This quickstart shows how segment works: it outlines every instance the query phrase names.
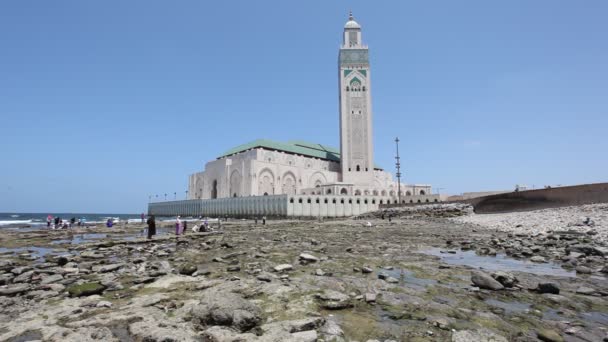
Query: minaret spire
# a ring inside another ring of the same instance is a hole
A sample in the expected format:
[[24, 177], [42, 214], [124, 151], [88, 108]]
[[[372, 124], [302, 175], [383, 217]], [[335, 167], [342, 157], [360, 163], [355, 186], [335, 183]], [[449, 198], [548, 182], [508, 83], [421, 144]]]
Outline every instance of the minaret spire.
[[349, 21], [350, 21], [354, 20], [353, 13], [352, 15], [352, 10], [350, 10], [349, 13]]

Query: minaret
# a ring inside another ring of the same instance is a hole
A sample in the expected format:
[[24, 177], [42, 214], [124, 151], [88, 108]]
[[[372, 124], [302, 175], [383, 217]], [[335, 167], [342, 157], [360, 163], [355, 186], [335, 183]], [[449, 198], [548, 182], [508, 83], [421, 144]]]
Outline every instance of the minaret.
[[374, 178], [373, 147], [372, 140], [372, 113], [370, 87], [371, 89], [368, 47], [362, 44], [361, 31], [361, 26], [355, 21], [351, 11], [348, 22], [344, 25], [343, 42], [339, 54], [340, 119], [340, 141], [342, 182], [360, 185], [372, 185]]

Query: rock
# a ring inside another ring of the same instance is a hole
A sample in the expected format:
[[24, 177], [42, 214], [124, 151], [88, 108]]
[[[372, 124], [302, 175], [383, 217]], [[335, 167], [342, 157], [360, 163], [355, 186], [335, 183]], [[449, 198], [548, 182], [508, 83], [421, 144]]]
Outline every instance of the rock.
[[544, 257], [540, 256], [536, 255], [538, 256], [534, 256], [530, 258], [530, 261], [538, 263], [545, 263], [546, 261], [546, 259]]
[[590, 268], [580, 265], [582, 266], [577, 266], [575, 269], [577, 273], [584, 274], [591, 274], [593, 272]]
[[320, 260], [316, 257], [310, 254], [303, 253], [299, 255], [299, 259], [304, 261], [307, 262], [316, 262]]
[[99, 283], [95, 282], [88, 282], [90, 283], [85, 283], [78, 285], [73, 285], [67, 288], [68, 292], [71, 297], [77, 297], [94, 295], [103, 293], [106, 287]]
[[260, 324], [262, 319], [261, 315], [262, 311], [258, 306], [233, 293], [222, 293], [221, 295], [205, 293], [200, 303], [191, 310], [190, 315], [194, 322], [202, 326], [220, 325], [221, 326], [230, 326], [237, 329], [242, 332], [250, 330]]
[[560, 290], [557, 284], [548, 282], [549, 283], [539, 283], [536, 289], [538, 293], [542, 294], [546, 293], [559, 295], [560, 291]]
[[481, 329], [479, 330], [467, 330], [457, 331], [452, 334], [451, 342], [509, 342], [506, 338], [491, 331], [487, 329]]
[[59, 256], [56, 258], [56, 262], [58, 266], [62, 266], [66, 265], [69, 261], [68, 257], [66, 256]]
[[325, 324], [325, 319], [322, 317], [311, 317], [297, 320], [281, 321], [265, 324], [260, 327], [264, 334], [273, 331], [282, 330], [290, 333], [294, 333], [308, 331], [316, 329]]
[[29, 291], [31, 288], [29, 284], [19, 284], [17, 285], [12, 285], [4, 288], [0, 288], [0, 296], [11, 296]]
[[365, 266], [361, 268], [361, 272], [366, 274], [374, 272], [373, 271], [373, 269], [371, 267]]
[[81, 258], [92, 259], [100, 259], [104, 258], [104, 255], [102, 254], [96, 253], [93, 251], [84, 251], [86, 252], [82, 252], [80, 255]]
[[584, 287], [579, 287], [576, 291], [577, 294], [586, 295], [592, 295], [596, 293], [596, 290], [592, 288], [582, 286]]
[[205, 330], [202, 334], [203, 341], [210, 342], [220, 342], [255, 341], [257, 340], [257, 336], [251, 333], [237, 333], [229, 329], [218, 326], [214, 326]]
[[315, 296], [320, 302], [320, 306], [326, 309], [335, 310], [349, 308], [353, 306], [351, 299], [348, 295], [336, 291], [330, 290], [325, 290], [324, 292]]
[[497, 272], [492, 273], [492, 277], [500, 283], [505, 287], [507, 288], [511, 288], [516, 285], [519, 281], [513, 274], [506, 272], [501, 271], [497, 271]]
[[190, 275], [194, 274], [197, 270], [197, 266], [196, 266], [192, 264], [185, 264], [181, 266], [180, 265], [178, 272], [183, 275]]
[[563, 342], [564, 340], [560, 334], [553, 330], [547, 329], [539, 329], [537, 332], [537, 337], [541, 340], [547, 342]]
[[479, 271], [472, 271], [471, 280], [474, 285], [482, 289], [497, 290], [501, 290], [505, 287], [499, 282], [486, 273]]
[[5, 274], [1, 274], [0, 277], [0, 286], [6, 285], [10, 283], [11, 283], [14, 278], [14, 277], [11, 273], [7, 273]]
[[0, 259], [0, 270], [5, 272], [11, 270], [14, 264], [15, 263], [11, 260]]
[[275, 271], [280, 273], [289, 271], [293, 270], [293, 266], [290, 264], [282, 264], [274, 267], [274, 269]]
[[229, 266], [227, 269], [228, 272], [237, 272], [241, 270], [241, 267], [239, 266]]
[[62, 275], [58, 274], [54, 274], [56, 275], [51, 275], [42, 279], [43, 280], [39, 283], [42, 285], [44, 285], [58, 282], [64, 279]]
[[28, 271], [23, 273], [22, 273], [13, 279], [13, 283], [28, 283], [31, 281], [33, 274], [34, 276], [34, 271]]
[[260, 274], [255, 278], [258, 280], [266, 282], [271, 282], [272, 280], [272, 279], [271, 275], [267, 274]]
[[325, 272], [321, 269], [316, 269], [315, 271], [315, 275], [318, 276], [324, 276], [325, 274]]
[[97, 309], [98, 308], [103, 308], [103, 307], [107, 308], [111, 308], [112, 307], [112, 303], [107, 301], [101, 301], [96, 304]]
[[399, 281], [399, 280], [393, 277], [390, 277], [390, 276], [384, 279], [387, 283], [395, 284], [400, 282]]
[[21, 275], [21, 274], [26, 272], [32, 270], [32, 267], [26, 266], [19, 266], [21, 267], [16, 267], [11, 270], [11, 273], [15, 275]]
[[365, 301], [368, 303], [375, 303], [376, 301], [376, 297], [377, 297], [375, 293], [366, 293], [365, 296]]
[[588, 245], [584, 244], [578, 244], [574, 245], [571, 245], [566, 248], [566, 251], [570, 253], [571, 252], [578, 252], [586, 254], [584, 255], [589, 255], [604, 256], [608, 255], [608, 247], [604, 247]]
[[106, 273], [118, 270], [120, 268], [124, 265], [120, 264], [110, 264], [108, 265], [97, 265], [92, 267], [92, 271], [94, 272], [101, 273]]

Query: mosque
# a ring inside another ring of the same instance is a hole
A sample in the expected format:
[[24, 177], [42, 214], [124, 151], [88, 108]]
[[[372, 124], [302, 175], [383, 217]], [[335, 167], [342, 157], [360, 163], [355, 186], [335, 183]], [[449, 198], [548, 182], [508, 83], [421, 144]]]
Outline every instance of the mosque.
[[176, 215], [229, 215], [246, 217], [252, 215], [285, 216], [314, 216], [335, 217], [356, 215], [378, 209], [383, 204], [410, 203], [437, 202], [441, 200], [440, 195], [431, 193], [431, 186], [427, 184], [397, 184], [392, 175], [374, 163], [372, 106], [371, 95], [371, 75], [368, 47], [362, 43], [361, 27], [354, 19], [351, 13], [344, 27], [342, 44], [339, 51], [339, 98], [340, 150], [322, 144], [300, 141], [279, 142], [263, 139], [257, 140], [232, 148], [206, 164], [203, 171], [189, 176], [188, 200], [149, 203], [148, 213], [165, 216]]
[[[371, 76], [368, 47], [362, 43], [361, 26], [353, 19], [352, 12], [344, 27], [343, 42], [339, 52], [339, 67], [340, 150], [320, 144], [301, 141], [278, 142], [264, 139], [257, 140], [232, 148], [205, 165], [204, 171], [192, 174], [189, 180], [189, 199], [210, 199], [231, 197], [308, 194], [397, 197], [398, 187], [391, 174], [374, 164], [373, 153], [373, 145], [371, 87]], [[431, 185], [401, 183], [400, 189], [404, 198], [431, 194]]]

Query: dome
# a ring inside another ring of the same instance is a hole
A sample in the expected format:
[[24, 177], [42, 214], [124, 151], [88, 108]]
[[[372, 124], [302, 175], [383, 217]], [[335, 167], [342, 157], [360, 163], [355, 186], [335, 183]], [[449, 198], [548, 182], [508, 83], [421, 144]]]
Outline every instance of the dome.
[[345, 25], [344, 28], [349, 29], [360, 29], [361, 27], [357, 22], [353, 20], [349, 20]]
[[351, 11], [349, 14], [349, 19], [347, 23], [345, 24], [344, 28], [347, 29], [360, 29], [361, 27], [354, 19], [354, 18]]

